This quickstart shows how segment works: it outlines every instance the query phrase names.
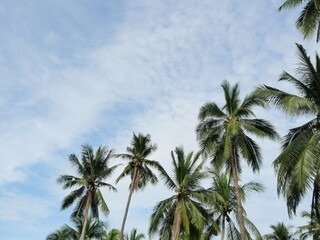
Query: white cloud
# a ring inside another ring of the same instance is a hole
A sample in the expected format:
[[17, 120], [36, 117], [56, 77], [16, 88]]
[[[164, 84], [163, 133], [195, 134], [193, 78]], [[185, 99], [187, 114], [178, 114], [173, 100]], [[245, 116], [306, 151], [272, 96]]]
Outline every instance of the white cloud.
[[31, 226], [34, 223], [49, 216], [53, 213], [50, 211], [50, 207], [52, 207], [52, 202], [50, 199], [46, 199], [39, 197], [34, 197], [24, 193], [18, 192], [6, 192], [2, 191], [0, 194], [0, 207], [1, 211], [0, 216], [0, 220], [6, 222], [15, 223], [19, 225], [27, 224]]

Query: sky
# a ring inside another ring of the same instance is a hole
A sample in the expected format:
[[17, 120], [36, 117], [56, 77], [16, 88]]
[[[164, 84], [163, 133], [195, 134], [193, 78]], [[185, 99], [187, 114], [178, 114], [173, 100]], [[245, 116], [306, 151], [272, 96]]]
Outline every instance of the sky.
[[[224, 100], [220, 84], [225, 78], [232, 84], [239, 83], [242, 98], [260, 84], [266, 84], [289, 90], [290, 86], [276, 81], [283, 70], [293, 73], [297, 62], [295, 42], [303, 44], [313, 59], [317, 46], [314, 39], [304, 41], [294, 25], [299, 10], [280, 12], [276, 11], [282, 1], [271, 0], [257, 1], [180, 0], [175, 1], [165, 0], [108, 0], [32, 0], [26, 1], [16, 0], [6, 1], [2, 0], [0, 6], [0, 189], [0, 235], [2, 240], [40, 240], [66, 223], [70, 224], [70, 210], [60, 211], [61, 201], [68, 192], [55, 182], [59, 175], [75, 173], [68, 161], [69, 153], [81, 154], [81, 145], [88, 144], [95, 148], [101, 145], [114, 149], [118, 153], [123, 153], [130, 143], [133, 132], [150, 133], [152, 141], [158, 145], [158, 150], [150, 157], [157, 160], [170, 172], [170, 151], [177, 146], [183, 146], [186, 152], [198, 150], [195, 132], [199, 108], [208, 101], [213, 101], [221, 106]], [[279, 143], [257, 140], [262, 149], [264, 165], [259, 174], [253, 174], [250, 169], [245, 167], [241, 178], [243, 182], [254, 180], [266, 185], [266, 192], [251, 195], [245, 206], [249, 217], [263, 233], [268, 233], [270, 225], [280, 221], [297, 226], [305, 222], [297, 216], [290, 220], [287, 215], [284, 199], [277, 197], [275, 174], [271, 164], [280, 151]], [[161, 182], [156, 186], [149, 186], [142, 192], [134, 193], [125, 231], [137, 227], [139, 232], [147, 233], [150, 215], [156, 203], [172, 195]], [[102, 190], [110, 209], [110, 216], [102, 218], [112, 228], [120, 228], [128, 193], [129, 178], [117, 183], [118, 193]], [[270, 109], [255, 109], [257, 117], [271, 121], [282, 136], [292, 127], [304, 122], [306, 119], [285, 117], [279, 110]], [[309, 209], [310, 199], [305, 199], [298, 211]], [[114, 176], [108, 180], [112, 184], [121, 170], [120, 166]], [[121, 160], [113, 159], [110, 164], [118, 164]]]

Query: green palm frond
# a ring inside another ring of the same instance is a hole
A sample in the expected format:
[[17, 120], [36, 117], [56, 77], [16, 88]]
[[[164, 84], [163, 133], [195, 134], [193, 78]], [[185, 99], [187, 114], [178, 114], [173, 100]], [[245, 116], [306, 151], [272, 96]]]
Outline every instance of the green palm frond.
[[87, 181], [86, 183], [85, 179], [78, 178], [71, 175], [61, 175], [57, 180], [58, 183], [63, 184], [63, 188], [65, 189], [70, 188], [76, 186], [81, 186], [86, 185]]
[[253, 134], [258, 137], [267, 138], [268, 138], [271, 140], [279, 140], [280, 138], [279, 136], [272, 125], [267, 121], [262, 119], [241, 119], [241, 124], [245, 130]]
[[[316, 206], [316, 202], [320, 201], [320, 197], [317, 190], [319, 176], [318, 172], [320, 148], [320, 130], [319, 126], [320, 114], [320, 59], [316, 53], [316, 63], [314, 66], [302, 45], [297, 44], [298, 50], [299, 61], [295, 77], [286, 72], [282, 74], [279, 80], [288, 82], [294, 86], [298, 91], [300, 95], [295, 95], [284, 92], [278, 89], [266, 86], [260, 87], [256, 92], [257, 95], [265, 99], [284, 111], [286, 114], [312, 116], [313, 118], [302, 125], [289, 130], [288, 134], [283, 138], [281, 154], [276, 158], [273, 164], [277, 174], [278, 194], [282, 194], [286, 198], [289, 216], [295, 213], [299, 204], [306, 194], [310, 191], [312, 192], [312, 212]], [[315, 5], [309, 1], [308, 6]]]
[[231, 87], [228, 81], [224, 80], [221, 85], [221, 86], [223, 89], [226, 103], [224, 107], [229, 115], [234, 115], [235, 111], [239, 106], [240, 102], [239, 97], [239, 88], [238, 84], [235, 84], [231, 89]]
[[117, 178], [115, 182], [118, 183], [120, 180], [129, 175], [131, 175], [133, 169], [132, 168], [132, 164], [128, 164]]
[[83, 186], [78, 189], [73, 191], [63, 199], [61, 207], [61, 210], [65, 209], [71, 206], [75, 201], [76, 200], [81, 196], [82, 196], [85, 190], [85, 187]]
[[294, 8], [306, 2], [306, 4], [303, 9], [300, 15], [296, 21], [296, 26], [301, 33], [303, 34], [304, 38], [308, 38], [311, 37], [315, 32], [317, 35], [317, 43], [319, 39], [319, 23], [320, 19], [319, 2], [318, 0], [287, 0], [277, 9], [280, 11], [284, 9], [289, 9]]
[[265, 239], [268, 240], [276, 240], [280, 239], [291, 240], [295, 240], [293, 232], [292, 234], [291, 231], [292, 227], [290, 226], [285, 226], [284, 223], [280, 223], [280, 222], [275, 225], [271, 225], [270, 227], [273, 231], [273, 232], [264, 236]]
[[234, 240], [241, 240], [241, 235], [240, 233], [233, 222], [231, 220], [229, 223], [228, 221], [227, 234], [227, 239]]
[[185, 232], [186, 232], [187, 235], [191, 234], [190, 233], [190, 220], [191, 220], [188, 215], [189, 215], [188, 213], [188, 209], [185, 201], [184, 200], [183, 198], [180, 202], [179, 207], [180, 207], [180, 211], [181, 215], [180, 214], [182, 224]]
[[109, 210], [109, 209], [106, 203], [100, 190], [98, 189], [96, 193], [95, 198], [97, 198], [98, 204], [100, 205], [102, 212], [106, 215], [108, 215], [110, 211]]
[[222, 117], [226, 117], [226, 114], [214, 103], [205, 103], [200, 109], [198, 117], [199, 120], [202, 121], [208, 117], [216, 117], [220, 118]]
[[309, 115], [314, 113], [315, 109], [315, 107], [313, 103], [309, 100], [299, 96], [292, 94], [287, 93], [278, 89], [274, 88], [264, 85], [256, 90], [256, 94], [257, 94], [264, 98], [269, 102], [274, 105], [288, 115], [294, 116], [299, 115]]
[[144, 234], [138, 234], [138, 233], [136, 228], [133, 228], [130, 233], [130, 235], [127, 235], [126, 240], [140, 240], [145, 238]]
[[255, 141], [246, 135], [244, 133], [237, 138], [240, 152], [243, 158], [247, 160], [248, 165], [250, 165], [253, 171], [256, 172], [256, 171], [259, 172], [260, 168], [260, 167], [262, 164], [261, 156], [259, 147], [255, 142]]
[[151, 216], [151, 219], [148, 233], [149, 233], [150, 236], [154, 235], [158, 230], [161, 225], [161, 223], [163, 223], [165, 218], [168, 216], [170, 217], [174, 211], [174, 205], [175, 207], [174, 201], [175, 203], [174, 197], [171, 197], [161, 201], [154, 207], [153, 212]]
[[304, 0], [286, 0], [278, 9], [280, 12], [283, 9], [288, 9], [296, 7], [302, 3], [306, 1]]
[[55, 231], [49, 234], [46, 238], [46, 240], [72, 240], [72, 235], [70, 234], [70, 230], [66, 228], [62, 228], [60, 229]]
[[253, 107], [257, 106], [264, 107], [265, 105], [265, 101], [261, 98], [254, 94], [249, 94], [251, 95], [246, 96], [243, 101], [240, 107], [235, 110], [235, 114], [233, 115], [237, 118], [240, 118], [255, 117], [255, 115], [252, 109]]
[[317, 2], [312, 0], [308, 2], [302, 11], [296, 22], [296, 27], [298, 28], [305, 38], [311, 37], [315, 32], [318, 26], [320, 19], [320, 15], [318, 7], [316, 7], [315, 2]]

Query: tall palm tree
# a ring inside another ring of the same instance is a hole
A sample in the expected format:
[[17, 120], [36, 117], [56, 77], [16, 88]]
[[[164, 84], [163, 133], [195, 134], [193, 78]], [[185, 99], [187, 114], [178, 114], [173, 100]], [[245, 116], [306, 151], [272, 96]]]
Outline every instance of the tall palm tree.
[[106, 216], [109, 212], [109, 209], [105, 201], [99, 188], [102, 187], [107, 187], [111, 190], [117, 190], [110, 184], [103, 181], [107, 178], [110, 177], [117, 166], [110, 167], [108, 166], [110, 158], [113, 156], [113, 151], [109, 150], [105, 147], [99, 147], [94, 154], [92, 147], [85, 144], [82, 148], [82, 157], [80, 161], [74, 153], [69, 156], [69, 160], [76, 169], [79, 176], [67, 175], [62, 175], [56, 180], [63, 185], [63, 189], [71, 188], [77, 186], [79, 187], [64, 198], [60, 209], [65, 209], [69, 207], [77, 200], [77, 203], [71, 217], [81, 216], [83, 220], [81, 235], [79, 240], [84, 240], [86, 227], [88, 219], [89, 209], [94, 217], [99, 217], [99, 207]]
[[125, 239], [128, 240], [141, 240], [145, 238], [144, 234], [138, 233], [136, 228], [133, 228], [130, 233], [130, 235], [127, 235]]
[[[226, 234], [228, 239], [237, 239], [240, 234], [236, 226], [237, 224], [232, 220], [238, 215], [237, 202], [235, 190], [234, 186], [230, 178], [227, 173], [219, 173], [213, 169], [209, 169], [209, 173], [212, 178], [212, 186], [208, 189], [214, 196], [210, 199], [215, 199], [211, 203], [213, 210], [212, 214], [216, 217], [216, 222], [218, 223], [221, 230], [221, 240], [224, 240]], [[238, 187], [240, 187], [241, 195], [243, 202], [247, 199], [249, 192], [261, 192], [265, 189], [262, 184], [255, 182], [250, 182]], [[246, 216], [244, 211], [244, 218], [246, 230], [247, 238], [252, 239], [250, 232], [255, 235], [256, 239], [261, 238], [261, 236], [258, 230], [250, 220]], [[214, 232], [210, 227], [207, 232], [207, 236], [210, 237]], [[226, 223], [228, 227], [226, 230]]]
[[157, 184], [158, 180], [156, 176], [149, 167], [155, 168], [159, 170], [162, 169], [161, 165], [157, 161], [146, 159], [157, 149], [157, 145], [151, 143], [151, 138], [150, 134], [144, 135], [140, 133], [137, 135], [133, 132], [133, 138], [131, 142], [131, 146], [126, 149], [128, 153], [118, 154], [115, 156], [128, 160], [128, 163], [123, 171], [116, 180], [117, 183], [122, 179], [128, 175], [132, 176], [131, 177], [131, 183], [129, 187], [130, 190], [126, 206], [123, 220], [120, 232], [119, 239], [123, 239], [124, 230], [129, 208], [133, 192], [144, 188], [149, 181], [153, 184]]
[[199, 117], [200, 122], [196, 129], [201, 148], [203, 152], [212, 156], [212, 163], [218, 170], [225, 166], [228, 171], [231, 171], [236, 193], [239, 222], [240, 224], [241, 239], [245, 240], [246, 237], [239, 183], [239, 175], [241, 172], [241, 165], [240, 163], [241, 157], [252, 167], [253, 171], [259, 171], [261, 164], [261, 159], [260, 150], [256, 142], [246, 134], [249, 133], [262, 138], [276, 139], [278, 136], [271, 124], [262, 119], [256, 119], [253, 111], [252, 108], [256, 106], [264, 106], [263, 100], [252, 94], [244, 98], [242, 102], [240, 101], [238, 84], [232, 87], [226, 80], [221, 85], [224, 91], [225, 103], [221, 108], [215, 102], [209, 102], [203, 105], [200, 110]]
[[312, 237], [312, 239], [316, 240], [320, 239], [320, 217], [314, 216], [309, 212], [305, 211], [304, 210], [301, 214], [301, 216], [308, 219], [308, 224], [298, 227], [300, 235], [300, 239], [304, 240], [310, 238], [308, 237]]
[[271, 225], [270, 228], [274, 231], [270, 234], [268, 234], [264, 236], [264, 239], [269, 240], [294, 240], [294, 233], [290, 233], [292, 232], [290, 231], [292, 227], [290, 226], [285, 226], [284, 223], [278, 223], [275, 225]]
[[182, 147], [177, 147], [174, 152], [171, 152], [173, 171], [172, 178], [163, 170], [161, 173], [161, 177], [163, 178], [168, 189], [175, 191], [175, 194], [168, 198], [160, 202], [155, 206], [151, 217], [149, 229], [149, 235], [151, 236], [158, 232], [162, 239], [171, 240], [177, 240], [180, 234], [182, 234], [186, 237], [193, 235], [199, 236], [205, 225], [208, 220], [207, 209], [206, 210], [202, 204], [209, 192], [200, 186], [201, 180], [205, 178], [205, 174], [202, 170], [204, 162], [199, 160], [200, 152], [194, 154], [191, 151], [189, 154], [185, 154]]
[[296, 21], [296, 26], [301, 33], [303, 34], [304, 38], [312, 37], [315, 33], [316, 35], [317, 42], [318, 42], [320, 38], [320, 1], [318, 0], [286, 0], [279, 8], [278, 10], [280, 11], [284, 9], [288, 9], [297, 7], [299, 5], [306, 3], [300, 15]]
[[316, 54], [316, 63], [314, 67], [310, 59], [302, 45], [297, 44], [299, 59], [299, 64], [297, 68], [297, 76], [295, 77], [286, 72], [280, 76], [279, 81], [285, 81], [290, 83], [298, 90], [299, 94], [293, 94], [268, 86], [262, 86], [255, 92], [260, 96], [265, 98], [277, 107], [283, 110], [285, 114], [293, 116], [306, 116], [311, 117], [311, 120], [300, 126], [289, 130], [288, 134], [284, 138], [282, 146], [282, 151], [273, 163], [277, 174], [278, 194], [283, 194], [286, 199], [289, 216], [296, 213], [296, 209], [305, 195], [311, 190], [312, 192], [311, 214], [320, 217], [319, 207], [320, 199], [320, 138], [320, 58]]

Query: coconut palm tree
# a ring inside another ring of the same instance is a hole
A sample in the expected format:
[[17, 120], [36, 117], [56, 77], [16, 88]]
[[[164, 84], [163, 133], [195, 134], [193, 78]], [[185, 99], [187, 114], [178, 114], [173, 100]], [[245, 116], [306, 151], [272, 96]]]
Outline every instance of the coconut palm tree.
[[294, 240], [294, 233], [291, 233], [290, 229], [291, 231], [292, 227], [290, 226], [285, 226], [284, 223], [278, 223], [275, 225], [271, 225], [270, 228], [274, 231], [270, 234], [268, 234], [264, 236], [264, 239], [269, 240]]
[[137, 135], [133, 132], [133, 138], [130, 147], [127, 147], [127, 153], [115, 155], [129, 161], [123, 171], [116, 180], [117, 183], [126, 176], [131, 175], [131, 183], [129, 187], [129, 194], [126, 206], [123, 220], [120, 232], [119, 239], [123, 239], [124, 230], [129, 208], [133, 192], [144, 188], [148, 182], [155, 184], [159, 181], [150, 168], [154, 168], [159, 170], [162, 169], [161, 165], [157, 161], [146, 159], [157, 149], [156, 145], [151, 143], [151, 138], [150, 134], [144, 135], [140, 133]]
[[320, 58], [316, 54], [316, 63], [314, 67], [310, 59], [302, 45], [297, 44], [299, 59], [299, 64], [296, 70], [297, 74], [296, 78], [285, 71], [280, 77], [278, 81], [285, 81], [290, 83], [298, 90], [299, 94], [293, 94], [268, 86], [261, 86], [256, 92], [259, 96], [263, 97], [280, 109], [282, 109], [285, 114], [293, 116], [306, 116], [312, 118], [304, 124], [290, 130], [284, 138], [282, 146], [282, 151], [273, 163], [277, 174], [277, 182], [278, 194], [283, 194], [286, 200], [289, 216], [296, 213], [296, 209], [301, 201], [308, 192], [312, 190], [311, 214], [319, 218], [320, 190], [320, 121]]
[[239, 175], [241, 172], [241, 158], [247, 161], [248, 165], [250, 165], [254, 172], [259, 170], [262, 162], [259, 148], [257, 144], [247, 133], [263, 138], [275, 139], [279, 137], [271, 124], [262, 119], [256, 119], [253, 111], [252, 108], [256, 106], [264, 106], [263, 100], [252, 94], [244, 98], [242, 102], [239, 97], [239, 89], [238, 84], [232, 87], [226, 80], [221, 85], [224, 91], [225, 103], [221, 108], [215, 102], [209, 102], [203, 105], [200, 110], [199, 117], [200, 122], [196, 129], [198, 138], [202, 151], [207, 155], [209, 154], [212, 158], [211, 163], [218, 169], [225, 168], [231, 172], [236, 194], [241, 237], [242, 240], [246, 239], [245, 229], [241, 199], [241, 193], [239, 185]]
[[304, 240], [309, 238], [310, 237], [315, 240], [316, 240], [320, 239], [320, 217], [314, 216], [309, 212], [305, 211], [304, 210], [301, 214], [301, 216], [308, 219], [308, 224], [298, 227], [300, 235], [300, 239]]
[[301, 33], [303, 34], [304, 38], [312, 37], [315, 33], [316, 35], [317, 42], [318, 42], [320, 38], [320, 1], [318, 0], [304, 0], [306, 1], [298, 0], [287, 0], [279, 7], [279, 11], [286, 9], [294, 8], [302, 4], [306, 3], [300, 15], [296, 21], [296, 26]]
[[[106, 234], [107, 224], [94, 217], [91, 215], [89, 215], [88, 218], [85, 228], [85, 239], [94, 239], [101, 240], [105, 239]], [[73, 240], [77, 240], [80, 238], [83, 227], [83, 220], [81, 216], [78, 216], [71, 218], [72, 223], [73, 221], [74, 227], [68, 226], [70, 225], [65, 225], [64, 228], [69, 229], [70, 234]]]
[[72, 236], [70, 232], [70, 229], [63, 227], [62, 228], [51, 233], [47, 236], [46, 240], [73, 240]]
[[[173, 169], [172, 176], [170, 176], [163, 170], [161, 174], [167, 188], [175, 192], [175, 194], [168, 198], [156, 204], [153, 210], [151, 217], [149, 229], [149, 235], [152, 236], [156, 233], [159, 233], [161, 239], [171, 240], [177, 240], [180, 234], [184, 235], [184, 237], [196, 236], [200, 236], [203, 229], [209, 218], [208, 219], [207, 209], [204, 208], [203, 203], [208, 193], [209, 192], [200, 186], [201, 180], [205, 178], [205, 174], [202, 170], [204, 162], [203, 160], [199, 160], [201, 153], [199, 152], [195, 154], [192, 152], [185, 154], [182, 147], [177, 147], [174, 152], [171, 150], [172, 163]], [[194, 237], [191, 239], [201, 239], [198, 237]]]
[[[221, 230], [221, 240], [224, 240], [226, 234], [228, 239], [241, 239], [240, 233], [237, 228], [237, 224], [233, 220], [238, 215], [237, 202], [235, 190], [234, 186], [230, 178], [227, 173], [219, 173], [213, 169], [209, 169], [209, 174], [212, 178], [212, 186], [208, 190], [214, 195], [211, 199], [215, 200], [211, 202], [212, 208], [212, 214], [215, 218]], [[240, 187], [241, 197], [244, 202], [247, 198], [250, 192], [261, 192], [265, 190], [262, 184], [255, 182], [250, 182], [238, 187]], [[261, 238], [261, 236], [258, 230], [250, 220], [246, 217], [245, 210], [244, 213], [244, 218], [246, 230], [246, 234], [248, 239], [252, 239], [250, 232], [254, 235], [256, 239]], [[209, 227], [206, 234], [208, 238], [211, 237], [212, 233], [215, 233], [214, 230]], [[227, 229], [225, 228], [227, 223]]]
[[[80, 237], [83, 225], [82, 217], [77, 216], [77, 217], [71, 219], [74, 225], [74, 227], [72, 227], [66, 224], [59, 229], [52, 233], [48, 235], [46, 239], [49, 240], [78, 240]], [[92, 239], [102, 240], [106, 234], [107, 225], [103, 222], [98, 219], [93, 217], [94, 216], [89, 216], [87, 221], [85, 239], [87, 239], [94, 240]]]
[[85, 144], [82, 148], [82, 157], [80, 161], [74, 153], [69, 156], [69, 160], [76, 169], [79, 176], [67, 175], [62, 175], [56, 180], [63, 185], [63, 189], [71, 188], [76, 186], [79, 187], [64, 198], [60, 209], [65, 209], [69, 207], [77, 201], [75, 208], [72, 214], [72, 217], [82, 217], [83, 220], [80, 240], [84, 240], [86, 227], [88, 219], [89, 209], [94, 217], [99, 217], [99, 207], [106, 216], [109, 212], [109, 209], [105, 201], [99, 188], [102, 187], [107, 187], [111, 190], [117, 190], [110, 184], [103, 181], [107, 178], [110, 177], [117, 166], [110, 167], [108, 166], [110, 158], [113, 156], [113, 151], [109, 150], [105, 147], [99, 147], [94, 154], [92, 147]]
[[121, 232], [117, 229], [112, 229], [106, 234], [106, 238], [103, 239], [105, 240], [119, 240], [119, 234]]
[[145, 238], [144, 234], [142, 234], [140, 233], [139, 235], [136, 228], [133, 228], [131, 231], [130, 235], [127, 235], [125, 239], [128, 240], [141, 240]]

